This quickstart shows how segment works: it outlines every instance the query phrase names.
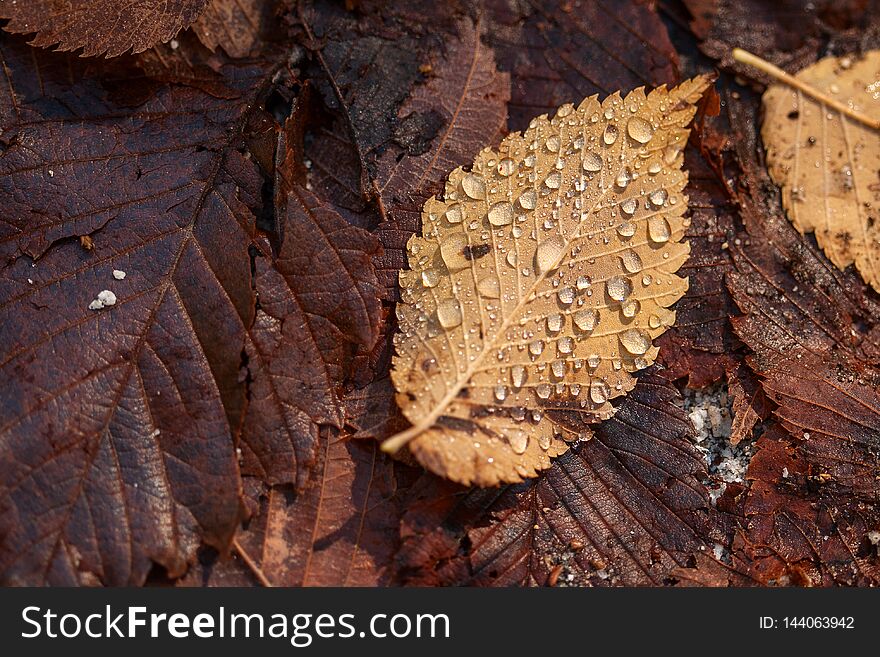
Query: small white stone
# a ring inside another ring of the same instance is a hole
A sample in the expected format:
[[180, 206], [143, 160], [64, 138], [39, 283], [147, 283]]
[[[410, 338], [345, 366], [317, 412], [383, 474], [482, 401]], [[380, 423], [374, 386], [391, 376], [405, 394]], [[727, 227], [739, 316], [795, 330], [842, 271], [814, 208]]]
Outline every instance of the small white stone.
[[54, 170], [50, 169], [49, 168], [48, 173], [50, 177], [54, 177], [55, 173]]
[[117, 280], [123, 280], [126, 276], [126, 272], [121, 270], [118, 270], [114, 269], [112, 273], [113, 277]]
[[172, 39], [169, 44], [172, 50], [174, 50], [178, 49], [179, 45], [179, 43], [176, 39]]
[[91, 302], [88, 307], [91, 310], [98, 310], [108, 306], [116, 305], [117, 300], [116, 294], [109, 290], [103, 290], [98, 294], [96, 299]]

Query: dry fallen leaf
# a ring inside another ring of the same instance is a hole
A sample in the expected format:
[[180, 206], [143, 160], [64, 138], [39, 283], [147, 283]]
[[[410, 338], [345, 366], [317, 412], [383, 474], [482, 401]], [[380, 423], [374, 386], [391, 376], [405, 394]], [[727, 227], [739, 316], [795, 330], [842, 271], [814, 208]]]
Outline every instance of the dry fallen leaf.
[[[841, 269], [854, 263], [864, 279], [876, 290], [880, 290], [880, 194], [880, 138], [876, 125], [870, 126], [800, 89], [781, 84], [771, 86], [763, 96], [765, 115], [761, 134], [767, 153], [768, 166], [774, 181], [782, 187], [784, 207], [791, 221], [800, 232], [814, 232], [818, 243], [830, 260]], [[833, 99], [855, 109], [869, 119], [880, 120], [880, 50], [873, 50], [858, 59], [852, 57], [826, 58], [799, 72], [795, 78]]]
[[700, 75], [669, 91], [664, 86], [646, 95], [641, 87], [622, 98], [617, 92], [600, 103], [594, 95], [577, 107], [563, 105], [552, 120], [538, 116], [524, 134], [512, 133], [495, 149], [483, 149], [468, 172], [459, 167], [450, 174], [443, 198], [428, 199], [423, 210], [423, 233], [408, 242], [409, 271], [401, 271], [402, 303], [397, 306], [400, 330], [392, 375], [402, 410], [413, 426], [383, 443], [387, 452], [408, 446], [419, 461], [434, 472], [465, 484], [491, 485], [522, 480], [550, 466], [550, 457], [566, 452], [570, 441], [589, 437], [561, 427], [543, 413], [548, 410], [562, 410], [600, 420], [614, 413], [610, 400], [627, 392], [636, 384], [630, 373], [648, 366], [657, 355], [652, 341], [675, 321], [668, 307], [684, 294], [688, 282], [674, 274], [688, 256], [688, 244], [681, 241], [686, 225], [685, 173], [680, 170], [690, 121], [711, 78]]
[[3, 29], [11, 33], [24, 34], [38, 33], [30, 44], [37, 46], [57, 46], [57, 50], [68, 51], [83, 49], [83, 56], [105, 55], [112, 58], [130, 50], [137, 53], [170, 39], [196, 20], [211, 0], [24, 0], [19, 2], [4, 2], [0, 9], [0, 19], [12, 19]]

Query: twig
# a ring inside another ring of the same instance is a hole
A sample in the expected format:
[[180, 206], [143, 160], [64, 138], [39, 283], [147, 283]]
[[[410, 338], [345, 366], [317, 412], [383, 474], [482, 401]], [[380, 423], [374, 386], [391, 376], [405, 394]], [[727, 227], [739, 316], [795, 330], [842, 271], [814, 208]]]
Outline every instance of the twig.
[[787, 73], [778, 67], [747, 51], [735, 47], [732, 52], [733, 57], [736, 61], [753, 67], [765, 73], [775, 79], [799, 90], [816, 100], [857, 121], [875, 130], [880, 129], [880, 119], [873, 119], [829, 96], [799, 79]]

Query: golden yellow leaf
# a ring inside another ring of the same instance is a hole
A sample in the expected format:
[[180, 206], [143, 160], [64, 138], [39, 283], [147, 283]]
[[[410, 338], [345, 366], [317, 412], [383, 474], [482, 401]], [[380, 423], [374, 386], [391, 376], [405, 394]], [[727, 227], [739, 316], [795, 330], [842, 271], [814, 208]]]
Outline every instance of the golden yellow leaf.
[[689, 244], [682, 241], [687, 224], [683, 152], [696, 103], [712, 80], [702, 75], [668, 91], [664, 86], [646, 95], [641, 87], [622, 98], [618, 92], [600, 102], [594, 95], [577, 106], [563, 105], [552, 119], [536, 117], [524, 134], [512, 133], [495, 149], [484, 149], [469, 169], [457, 168], [448, 177], [443, 198], [429, 198], [422, 211], [423, 231], [408, 241], [409, 270], [400, 271], [402, 302], [398, 304], [399, 329], [392, 375], [401, 409], [413, 426], [383, 443], [384, 450], [394, 452], [406, 446], [428, 470], [462, 483], [488, 486], [534, 476], [575, 441], [589, 437], [558, 422], [559, 414], [599, 421], [613, 414], [612, 399], [628, 392], [636, 383], [631, 373], [653, 363], [658, 349], [651, 342], [675, 321], [669, 308], [687, 290], [687, 281], [675, 274], [689, 254]]
[[[763, 95], [765, 115], [761, 132], [771, 176], [782, 188], [783, 204], [790, 220], [801, 233], [814, 232], [819, 245], [830, 260], [841, 269], [853, 263], [868, 284], [880, 292], [880, 134], [876, 126], [880, 118], [880, 50], [867, 52], [861, 60], [854, 57], [826, 58], [797, 73], [793, 78], [806, 86], [798, 89], [787, 84], [774, 84]], [[844, 106], [839, 108], [816, 97], [812, 90]]]

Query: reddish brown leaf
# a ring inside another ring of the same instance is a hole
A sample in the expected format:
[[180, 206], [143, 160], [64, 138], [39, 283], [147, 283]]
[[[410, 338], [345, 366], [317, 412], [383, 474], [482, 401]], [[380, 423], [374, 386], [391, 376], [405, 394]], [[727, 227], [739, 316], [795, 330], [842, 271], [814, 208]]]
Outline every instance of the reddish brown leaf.
[[57, 46], [57, 50], [68, 51], [82, 49], [82, 56], [105, 55], [112, 58], [131, 50], [136, 53], [143, 51], [158, 43], [167, 41], [196, 20], [211, 0], [22, 0], [18, 2], [4, 2], [0, 8], [0, 18], [11, 20], [3, 29], [16, 34], [37, 34], [30, 43], [35, 46]]
[[705, 387], [720, 379], [735, 360], [734, 350], [740, 345], [732, 332], [728, 317], [736, 311], [724, 279], [732, 266], [728, 248], [735, 231], [736, 212], [726, 180], [730, 146], [725, 132], [727, 116], [712, 117], [717, 113], [718, 95], [713, 93], [708, 97], [716, 107], [703, 105], [685, 155], [685, 166], [689, 175], [687, 191], [691, 222], [687, 235], [691, 245], [691, 255], [680, 271], [689, 278], [689, 290], [676, 305], [676, 322], [669, 332], [657, 340], [661, 347], [659, 358], [667, 368], [664, 374], [674, 379], [687, 377], [689, 386], [695, 388]]
[[413, 474], [411, 469], [393, 462], [380, 451], [374, 442], [348, 440], [333, 431], [322, 431], [320, 455], [312, 478], [301, 494], [282, 487], [272, 488], [262, 500], [260, 513], [238, 537], [241, 558], [224, 560], [208, 568], [207, 583], [247, 580], [246, 570], [258, 574], [252, 582], [282, 586], [373, 586], [390, 583], [392, 557], [398, 545], [398, 525], [402, 500], [401, 489], [408, 486]]
[[864, 503], [850, 495], [845, 485], [823, 477], [822, 466], [802, 448], [801, 442], [777, 429], [761, 438], [749, 470], [750, 488], [742, 503], [743, 526], [733, 544], [734, 552], [749, 563], [749, 575], [763, 584], [812, 586], [847, 585], [876, 585], [880, 579], [880, 555], [868, 534], [880, 527], [880, 510], [876, 504]]
[[[383, 223], [376, 232], [384, 247], [384, 255], [377, 264], [384, 285], [396, 294], [398, 270], [404, 265], [403, 249], [409, 236], [418, 229], [423, 200], [438, 191], [450, 170], [472, 161], [481, 148], [497, 139], [504, 128], [509, 90], [509, 76], [498, 73], [492, 53], [480, 39], [486, 23], [463, 17], [455, 21], [439, 16], [437, 29], [426, 35], [422, 24], [409, 23], [406, 15], [389, 27], [378, 15], [370, 14], [356, 24], [352, 17], [318, 6], [303, 11], [300, 18], [308, 37], [324, 34], [323, 47], [314, 51], [313, 74], [319, 81], [323, 101], [333, 112], [333, 122], [318, 129], [307, 152], [312, 165], [310, 180], [317, 192], [351, 210], [369, 214], [377, 207], [376, 218]], [[396, 3], [387, 10], [393, 16], [404, 12], [406, 3]]]
[[[0, 185], [3, 318], [0, 363], [5, 388], [0, 407], [0, 537], [0, 571], [4, 582], [140, 584], [155, 561], [173, 576], [180, 575], [201, 541], [225, 550], [241, 516], [236, 440], [241, 430], [244, 471], [291, 483], [314, 457], [315, 422], [341, 424], [335, 389], [350, 343], [370, 345], [377, 335], [376, 279], [370, 263], [377, 242], [302, 191], [281, 217], [288, 225], [277, 257], [255, 227], [265, 181], [253, 160], [241, 155], [273, 84], [286, 84], [276, 73], [287, 57], [238, 65], [212, 59], [231, 94], [218, 97], [190, 85], [148, 83], [151, 92], [135, 105], [115, 94], [120, 74], [139, 80], [137, 71], [115, 67], [83, 67], [71, 57], [34, 50], [7, 36], [0, 45], [8, 79], [0, 103], [4, 149], [0, 155]], [[115, 292], [116, 304], [95, 311], [88, 307], [103, 289]], [[309, 367], [293, 359], [290, 345], [295, 345]], [[84, 249], [79, 238], [87, 235], [92, 249]]]
[[750, 436], [757, 423], [768, 418], [772, 412], [773, 404], [768, 399], [757, 377], [744, 363], [740, 362], [732, 370], [728, 371], [728, 389], [732, 400], [733, 418], [730, 439], [731, 444], [736, 445], [744, 439]]
[[877, 583], [878, 560], [867, 553], [867, 532], [876, 528], [880, 490], [880, 419], [878, 322], [880, 307], [874, 294], [851, 269], [843, 273], [826, 260], [813, 241], [798, 234], [781, 211], [778, 190], [767, 182], [766, 171], [756, 163], [755, 112], [739, 110], [736, 123], [738, 149], [745, 171], [741, 203], [746, 231], [733, 251], [737, 273], [730, 275], [731, 291], [744, 316], [734, 319], [735, 331], [754, 352], [747, 362], [760, 377], [763, 390], [777, 406], [773, 413], [788, 434], [777, 428], [763, 439], [748, 471], [752, 484], [741, 504], [746, 521], [742, 550], [756, 561], [752, 568], [764, 581], [784, 579], [793, 583], [856, 584]]
[[722, 538], [722, 521], [711, 505], [702, 482], [708, 478], [705, 462], [691, 444], [692, 428], [684, 412], [672, 403], [678, 394], [662, 378], [647, 373], [624, 401], [616, 415], [594, 428], [595, 438], [562, 457], [537, 481], [501, 489], [466, 491], [432, 479], [420, 484], [421, 500], [409, 505], [402, 526], [403, 545], [398, 557], [403, 579], [416, 584], [545, 585], [555, 566], [563, 564], [558, 584], [638, 585], [667, 583], [672, 570], [689, 564], [693, 554], [707, 548], [708, 537]]
[[509, 130], [524, 130], [533, 117], [548, 112], [567, 102], [574, 102], [594, 94], [604, 97], [618, 90], [625, 92], [639, 86], [653, 87], [677, 82], [678, 58], [662, 22], [651, 3], [629, 0], [614, 2], [603, 0], [555, 0], [551, 2], [521, 2], [517, 0], [486, 0], [485, 10], [490, 26], [486, 37], [495, 52], [501, 69], [509, 72], [514, 81], [509, 109]]
[[203, 44], [213, 51], [219, 46], [232, 57], [247, 57], [262, 47], [262, 33], [266, 31], [274, 18], [274, 10], [277, 3], [272, 0], [211, 0], [199, 18], [193, 25], [193, 29]]

